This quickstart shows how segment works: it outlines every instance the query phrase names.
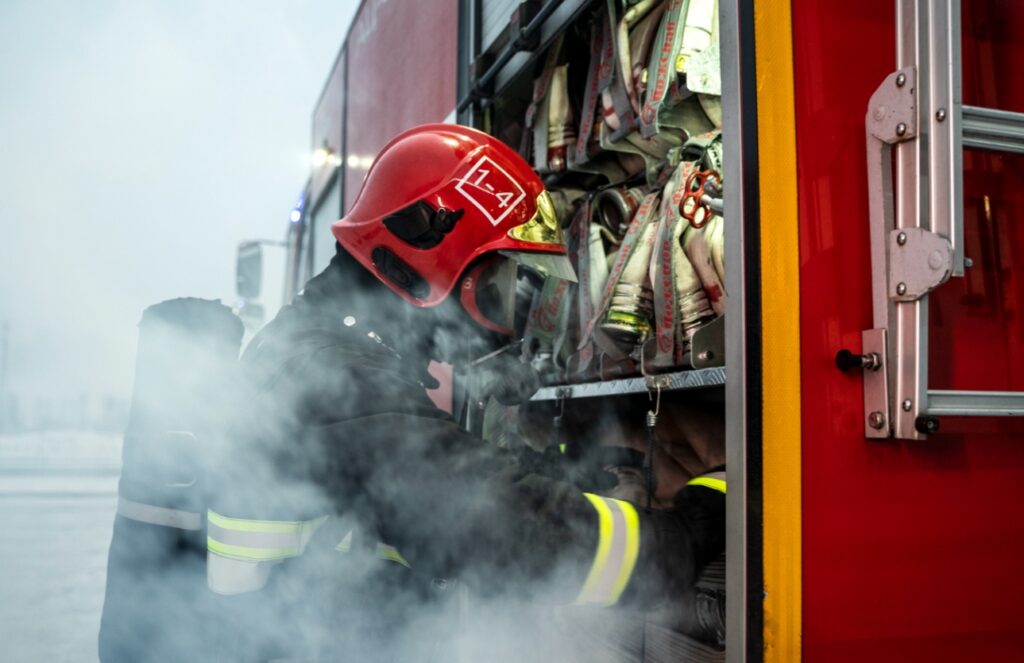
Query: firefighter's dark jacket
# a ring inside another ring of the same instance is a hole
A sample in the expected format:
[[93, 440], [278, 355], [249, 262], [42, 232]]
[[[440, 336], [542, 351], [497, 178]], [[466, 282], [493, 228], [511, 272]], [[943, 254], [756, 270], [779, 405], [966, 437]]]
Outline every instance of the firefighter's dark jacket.
[[[581, 488], [546, 476], [534, 452], [508, 453], [466, 433], [426, 396], [425, 348], [438, 324], [437, 314], [414, 309], [387, 290], [340, 249], [331, 264], [253, 340], [242, 358], [242, 401], [228, 435], [229, 443], [210, 509], [230, 517], [290, 521], [350, 514], [399, 552], [415, 572], [433, 578], [475, 577], [482, 592], [543, 593], [544, 599], [572, 603], [592, 565], [599, 538], [599, 516]], [[640, 552], [622, 601], [653, 602], [692, 582], [700, 570], [724, 548], [724, 494], [693, 486], [678, 493], [674, 512], [640, 513]], [[420, 329], [417, 316], [432, 315]]]

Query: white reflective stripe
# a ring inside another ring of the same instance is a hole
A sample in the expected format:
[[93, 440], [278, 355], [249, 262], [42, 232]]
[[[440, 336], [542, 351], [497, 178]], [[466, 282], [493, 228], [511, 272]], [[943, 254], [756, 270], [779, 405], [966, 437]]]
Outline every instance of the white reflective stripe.
[[201, 513], [167, 508], [147, 504], [127, 499], [119, 495], [117, 507], [117, 513], [125, 518], [139, 522], [185, 530], [200, 530], [202, 526]]
[[282, 532], [257, 532], [224, 528], [210, 521], [208, 525], [208, 535], [220, 543], [229, 545], [268, 549], [304, 548], [309, 539], [316, 529], [312, 527], [296, 527], [295, 531], [286, 533]]
[[210, 590], [221, 595], [236, 595], [260, 590], [265, 586], [269, 578], [271, 566], [279, 562], [273, 561], [263, 561], [259, 562], [236, 559], [222, 556], [212, 552], [208, 552], [207, 559], [207, 583]]
[[639, 550], [639, 518], [634, 506], [625, 501], [584, 493], [597, 512], [599, 521], [599, 534], [598, 545], [591, 569], [575, 603], [608, 606], [616, 603], [627, 585], [635, 566]]
[[327, 520], [326, 516], [308, 521], [277, 521], [230, 518], [219, 514], [210, 509], [207, 513], [208, 532], [207, 547], [210, 552], [225, 557], [254, 562], [272, 561], [301, 555], [315, 532]]

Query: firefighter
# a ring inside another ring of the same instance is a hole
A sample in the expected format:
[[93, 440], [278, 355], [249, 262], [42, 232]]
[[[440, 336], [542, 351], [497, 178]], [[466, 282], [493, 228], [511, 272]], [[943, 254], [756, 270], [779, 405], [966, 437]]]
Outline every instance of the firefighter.
[[[221, 660], [410, 658], [395, 648], [400, 633], [419, 630], [439, 638], [417, 607], [436, 603], [437, 592], [455, 579], [472, 578], [476, 592], [596, 606], [658, 604], [686, 592], [704, 566], [724, 550], [724, 479], [706, 476], [679, 491], [670, 510], [647, 512], [628, 502], [602, 497], [552, 477], [549, 457], [527, 450], [505, 451], [466, 433], [426, 395], [437, 383], [427, 370], [429, 360], [475, 365], [516, 334], [516, 276], [525, 270], [572, 279], [560, 227], [542, 182], [515, 152], [489, 135], [457, 125], [425, 125], [402, 133], [385, 146], [370, 169], [352, 210], [331, 228], [338, 244], [335, 258], [251, 343], [241, 359], [242, 386], [208, 513], [208, 584], [221, 599]], [[429, 658], [422, 646], [411, 658]]]

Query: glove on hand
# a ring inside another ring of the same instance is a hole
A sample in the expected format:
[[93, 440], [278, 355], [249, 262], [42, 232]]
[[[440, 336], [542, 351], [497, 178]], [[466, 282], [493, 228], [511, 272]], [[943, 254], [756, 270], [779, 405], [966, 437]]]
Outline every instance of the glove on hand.
[[725, 540], [725, 495], [715, 490], [699, 486], [686, 486], [675, 495], [672, 509], [642, 513], [641, 526], [641, 549], [635, 581], [626, 593], [644, 605], [653, 606], [687, 594], [706, 566], [724, 552]]
[[550, 446], [539, 453], [525, 446], [518, 452], [517, 459], [520, 465], [526, 472], [573, 484], [583, 492], [602, 492], [610, 490], [617, 485], [618, 479], [608, 468], [615, 466], [639, 466], [642, 462], [642, 455], [633, 450], [616, 447], [599, 447], [580, 453], [573, 452], [563, 453], [556, 447]]

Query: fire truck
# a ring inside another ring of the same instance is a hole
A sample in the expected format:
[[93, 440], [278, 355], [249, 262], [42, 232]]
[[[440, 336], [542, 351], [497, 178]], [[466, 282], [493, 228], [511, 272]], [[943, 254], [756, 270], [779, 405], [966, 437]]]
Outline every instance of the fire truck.
[[[699, 102], [712, 133], [720, 129], [721, 165], [698, 164], [676, 188], [696, 211], [721, 219], [726, 260], [721, 307], [670, 366], [617, 365], [591, 373], [557, 373], [532, 399], [540, 408], [585, 411], [613, 401], [641, 420], [654, 393], [665, 409], [689, 398], [725, 404], [728, 486], [726, 659], [730, 661], [874, 661], [1017, 660], [1024, 657], [1024, 575], [1015, 570], [1024, 542], [1024, 290], [1013, 269], [1024, 256], [1024, 92], [1012, 82], [1024, 78], [1024, 3], [1003, 0], [868, 0], [852, 3], [791, 0], [363, 0], [311, 117], [313, 169], [287, 224], [286, 298], [327, 264], [335, 249], [329, 226], [350, 208], [377, 150], [398, 131], [426, 122], [458, 122], [494, 133], [531, 159], [553, 190], [576, 187], [586, 201], [624, 180], [593, 166], [610, 152], [633, 153], [642, 195], [667, 195], [664, 162], [675, 165], [683, 141], [700, 132], [671, 122], [668, 105]], [[628, 52], [646, 29], [653, 35], [647, 54]], [[634, 335], [656, 337], [661, 326], [655, 320]], [[644, 147], [672, 132], [669, 150]], [[608, 76], [622, 78], [620, 105]], [[587, 98], [594, 74], [600, 99]], [[688, 35], [705, 43], [686, 52]], [[635, 302], [629, 314], [652, 314]]]

